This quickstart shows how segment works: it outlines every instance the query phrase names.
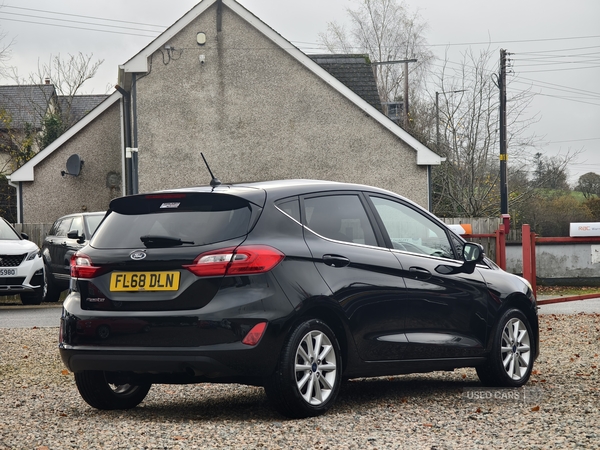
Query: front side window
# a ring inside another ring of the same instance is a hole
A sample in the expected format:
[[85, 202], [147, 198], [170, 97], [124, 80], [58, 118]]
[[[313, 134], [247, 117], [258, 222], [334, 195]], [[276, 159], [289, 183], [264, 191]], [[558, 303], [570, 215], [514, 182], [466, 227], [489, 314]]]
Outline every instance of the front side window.
[[55, 235], [61, 237], [66, 237], [71, 225], [73, 218], [71, 217], [67, 217], [69, 218], [62, 219], [58, 224], [55, 231]]
[[442, 227], [417, 211], [401, 203], [384, 198], [371, 196], [371, 199], [378, 213], [389, 236], [394, 249], [415, 253], [455, 259], [454, 253], [446, 232]]
[[332, 195], [304, 199], [304, 203], [306, 218], [306, 225], [316, 233], [324, 237], [335, 240], [373, 246], [377, 245], [375, 235], [363, 205], [358, 195]]
[[13, 228], [4, 221], [5, 220], [0, 219], [0, 240], [20, 240], [20, 238], [15, 232]]
[[82, 234], [84, 230], [83, 229], [83, 220], [81, 216], [74, 217], [69, 228], [69, 232], [73, 231], [77, 231], [79, 233], [77, 234]]

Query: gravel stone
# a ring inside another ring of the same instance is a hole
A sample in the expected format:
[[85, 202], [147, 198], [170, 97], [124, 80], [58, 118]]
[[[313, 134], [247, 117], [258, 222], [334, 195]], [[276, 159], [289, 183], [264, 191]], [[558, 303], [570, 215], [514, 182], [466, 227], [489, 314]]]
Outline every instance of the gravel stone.
[[154, 385], [144, 402], [137, 408], [126, 411], [98, 411], [88, 406], [79, 396], [71, 373], [64, 368], [57, 350], [58, 328], [0, 329], [3, 344], [0, 350], [0, 449], [303, 449], [419, 449], [438, 450], [471, 448], [600, 449], [600, 314], [540, 315], [541, 352], [530, 381], [519, 393], [519, 399], [468, 399], [466, 393], [481, 386], [473, 369], [389, 377], [350, 380], [344, 384], [334, 407], [325, 416], [300, 420], [285, 420], [270, 408], [262, 388], [228, 384]]

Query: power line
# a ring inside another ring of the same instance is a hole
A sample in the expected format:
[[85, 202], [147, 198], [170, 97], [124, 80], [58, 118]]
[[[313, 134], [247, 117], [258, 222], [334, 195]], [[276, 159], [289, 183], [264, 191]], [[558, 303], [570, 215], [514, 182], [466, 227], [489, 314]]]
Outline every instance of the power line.
[[536, 55], [544, 53], [556, 52], [569, 51], [582, 50], [600, 48], [600, 46], [590, 46], [586, 47], [582, 47], [572, 48], [563, 49], [543, 50], [531, 52], [520, 52], [517, 54], [524, 55]]
[[600, 55], [600, 51], [596, 52], [591, 52], [574, 54], [560, 55], [556, 54], [546, 55], [524, 55], [529, 57], [521, 58], [522, 54], [520, 53], [516, 53], [516, 57], [511, 58], [512, 60], [527, 61], [535, 61], [551, 59], [558, 58], [574, 58], [588, 56], [593, 56]]
[[133, 33], [122, 32], [116, 31], [104, 30], [89, 28], [79, 27], [64, 25], [54, 24], [39, 22], [29, 21], [16, 19], [0, 18], [0, 20], [4, 20], [9, 21], [42, 25], [52, 26], [61, 28], [76, 29], [88, 31], [93, 31], [106, 33], [126, 35], [147, 37], [154, 38], [157, 36], [155, 35], [148, 35]]
[[567, 93], [572, 94], [586, 95], [588, 97], [597, 97], [600, 101], [600, 94], [592, 93], [594, 92], [586, 91], [574, 90], [570, 88], [563, 88], [565, 89], [554, 87], [546, 86], [535, 84], [535, 82], [526, 82], [516, 79], [511, 81], [512, 83], [529, 85], [530, 86], [537, 87], [543, 89], [548, 89]]
[[525, 71], [521, 71], [518, 73], [529, 73], [550, 72], [556, 72], [568, 70], [592, 69], [599, 68], [600, 68], [600, 65], [594, 65], [596, 66], [580, 67], [576, 67], [560, 69], [537, 70], [529, 71], [531, 70]]
[[592, 105], [595, 106], [600, 106], [600, 103], [596, 103], [588, 102], [581, 100], [577, 100], [567, 97], [558, 96], [549, 94], [544, 94], [538, 93], [537, 96], [542, 96], [564, 100], [566, 100], [579, 103]]
[[98, 26], [115, 28], [128, 30], [139, 31], [154, 33], [159, 33], [159, 31], [128, 27], [113, 25], [104, 24], [92, 22], [85, 22], [66, 19], [52, 18], [40, 16], [18, 13], [4, 12], [0, 10], [0, 14], [7, 14], [25, 17], [29, 17], [37, 19], [41, 19], [65, 22]]
[[[518, 66], [519, 68], [524, 67], [532, 67], [555, 66], [559, 65], [578, 64], [589, 64], [596, 63], [600, 62], [600, 58], [595, 58], [579, 61], [555, 61], [539, 62], [532, 64], [519, 64]], [[520, 62], [521, 60], [515, 60]], [[530, 62], [529, 60], [524, 62]]]
[[577, 139], [569, 140], [555, 141], [547, 142], [547, 144], [563, 143], [574, 142], [587, 141], [596, 140], [600, 140], [600, 137], [595, 137], [597, 138], [593, 138]]
[[582, 93], [587, 93], [600, 96], [600, 93], [591, 91], [583, 90], [575, 88], [571, 88], [567, 86], [560, 85], [553, 83], [546, 82], [538, 80], [531, 79], [523, 77], [518, 77], [524, 80], [541, 83], [541, 84], [545, 84], [573, 90], [574, 91], [578, 91]]
[[2, 5], [0, 8], [7, 8], [23, 10], [31, 11], [36, 12], [41, 12], [51, 14], [68, 16], [86, 18], [97, 20], [101, 20], [113, 22], [126, 23], [130, 24], [157, 27], [165, 29], [168, 26], [149, 24], [134, 22], [112, 19], [90, 16], [73, 14], [43, 10], [6, 5]]
[[532, 39], [522, 40], [495, 41], [479, 42], [462, 43], [434, 44], [420, 44], [425, 45], [432, 47], [447, 46], [474, 45], [486, 45], [497, 44], [501, 45], [511, 43], [539, 42], [556, 41], [568, 40], [583, 39], [600, 38], [600, 35], [595, 35], [593, 36], [564, 37], [558, 38]]

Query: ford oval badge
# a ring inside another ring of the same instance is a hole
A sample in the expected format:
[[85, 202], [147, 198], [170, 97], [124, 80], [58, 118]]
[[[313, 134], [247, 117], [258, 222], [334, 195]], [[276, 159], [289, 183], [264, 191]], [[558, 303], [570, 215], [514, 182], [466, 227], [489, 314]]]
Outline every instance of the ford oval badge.
[[130, 254], [130, 258], [134, 260], [140, 260], [144, 259], [147, 255], [146, 255], [145, 251], [141, 250], [137, 250], [135, 251], [134, 251]]

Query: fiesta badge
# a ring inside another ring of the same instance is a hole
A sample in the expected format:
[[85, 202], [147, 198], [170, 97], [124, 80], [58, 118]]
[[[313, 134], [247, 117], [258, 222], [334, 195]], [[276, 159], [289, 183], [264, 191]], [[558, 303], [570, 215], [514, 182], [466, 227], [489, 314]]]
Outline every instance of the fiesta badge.
[[140, 260], [144, 259], [147, 255], [146, 255], [145, 251], [141, 250], [137, 250], [130, 253], [130, 258], [134, 260]]

